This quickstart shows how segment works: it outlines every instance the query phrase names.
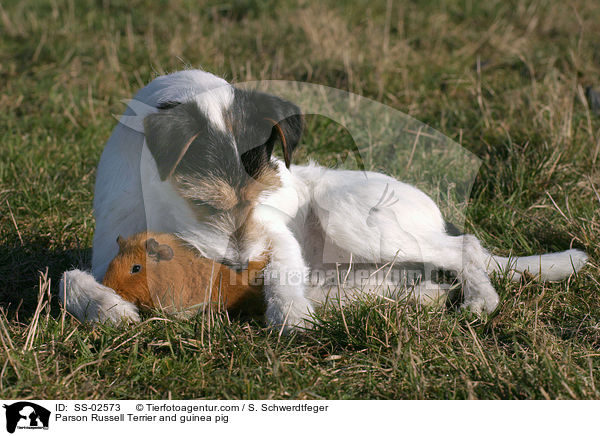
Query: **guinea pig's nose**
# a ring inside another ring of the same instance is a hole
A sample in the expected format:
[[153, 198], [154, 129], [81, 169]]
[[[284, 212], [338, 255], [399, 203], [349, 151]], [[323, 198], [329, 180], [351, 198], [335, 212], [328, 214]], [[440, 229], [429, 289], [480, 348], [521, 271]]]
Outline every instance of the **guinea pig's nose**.
[[229, 259], [221, 259], [219, 262], [234, 270], [239, 273], [240, 272], [248, 268], [249, 261], [247, 260], [243, 261], [239, 259], [235, 260]]
[[248, 260], [244, 261], [238, 260], [233, 266], [232, 264], [232, 269], [234, 269], [237, 273], [241, 273], [242, 271], [247, 269], [249, 264]]

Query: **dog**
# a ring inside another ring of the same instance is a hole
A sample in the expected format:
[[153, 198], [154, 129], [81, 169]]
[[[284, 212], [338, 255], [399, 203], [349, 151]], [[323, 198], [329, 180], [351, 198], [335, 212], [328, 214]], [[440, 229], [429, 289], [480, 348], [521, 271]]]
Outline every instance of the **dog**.
[[[60, 294], [68, 310], [78, 318], [93, 321], [139, 319], [137, 308], [100, 283], [119, 248], [115, 238], [149, 230], [176, 234], [203, 256], [220, 262], [235, 270], [243, 270], [248, 263], [269, 252], [263, 287], [268, 324], [287, 330], [309, 326], [313, 305], [310, 296], [340, 285], [340, 276], [327, 282], [314, 284], [310, 273], [330, 267], [322, 255], [325, 244], [342, 258], [375, 270], [387, 264], [390, 271], [416, 264], [427, 270], [441, 269], [455, 272], [463, 290], [462, 307], [478, 313], [494, 311], [500, 300], [487, 274], [505, 270], [516, 281], [525, 270], [544, 280], [559, 280], [582, 268], [588, 257], [578, 250], [509, 259], [490, 254], [472, 234], [459, 234], [443, 217], [434, 201], [417, 188], [380, 173], [331, 169], [312, 164], [303, 166], [291, 165], [292, 156], [302, 137], [303, 119], [299, 106], [270, 94], [240, 89], [205, 71], [186, 70], [159, 77], [138, 92], [108, 141], [99, 163], [94, 196], [95, 229], [91, 273], [75, 270], [64, 274]], [[447, 288], [426, 276], [411, 285], [412, 294], [424, 299], [446, 294]], [[383, 288], [403, 287], [386, 276], [374, 284], [355, 276], [345, 285], [367, 293], [380, 293]], [[274, 147], [281, 146], [283, 159], [273, 156]], [[146, 113], [134, 113], [135, 104], [148, 109]]]

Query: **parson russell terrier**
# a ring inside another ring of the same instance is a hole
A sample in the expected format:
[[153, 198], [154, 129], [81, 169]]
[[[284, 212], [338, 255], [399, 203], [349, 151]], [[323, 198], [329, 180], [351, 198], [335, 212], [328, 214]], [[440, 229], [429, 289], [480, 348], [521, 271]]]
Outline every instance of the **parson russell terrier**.
[[[101, 283], [110, 263], [119, 251], [118, 236], [127, 237], [146, 230], [177, 235], [202, 256], [222, 263], [235, 270], [242, 270], [252, 261], [268, 253], [263, 290], [268, 324], [286, 329], [306, 326], [315, 300], [322, 302], [327, 283], [316, 284], [308, 278], [311, 271], [325, 268], [322, 245], [326, 239], [337, 251], [362, 266], [371, 264], [373, 271], [385, 263], [390, 269], [401, 269], [403, 265], [417, 264], [455, 272], [463, 290], [462, 307], [478, 312], [492, 312], [500, 302], [487, 273], [504, 270], [515, 280], [526, 270], [544, 280], [560, 280], [583, 267], [588, 257], [578, 250], [516, 258], [496, 257], [483, 248], [475, 236], [453, 232], [434, 202], [419, 189], [379, 173], [329, 169], [312, 164], [305, 166], [290, 165], [293, 149], [298, 145], [303, 129], [302, 113], [296, 105], [272, 95], [240, 89], [205, 71], [189, 70], [158, 77], [138, 92], [133, 101], [151, 108], [142, 118], [139, 130], [119, 122], [105, 147], [98, 167], [94, 201], [96, 226], [94, 238], [91, 273], [73, 269], [64, 274], [59, 294], [67, 309], [79, 319], [93, 321], [139, 319], [138, 308]], [[436, 297], [447, 290], [426, 275], [410, 289], [418, 297]], [[382, 283], [345, 282], [360, 292], [375, 292], [399, 285], [386, 277]], [[271, 155], [278, 142], [283, 148], [283, 161]], [[381, 199], [387, 196], [395, 197], [383, 207]], [[136, 116], [130, 105], [124, 116]]]

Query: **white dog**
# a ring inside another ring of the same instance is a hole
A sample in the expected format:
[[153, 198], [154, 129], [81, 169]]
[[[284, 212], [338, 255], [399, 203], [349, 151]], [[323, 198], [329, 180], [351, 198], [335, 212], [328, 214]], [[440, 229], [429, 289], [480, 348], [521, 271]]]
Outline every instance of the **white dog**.
[[[119, 249], [115, 239], [145, 230], [178, 234], [205, 256], [242, 270], [249, 260], [269, 251], [270, 261], [265, 271], [266, 317], [271, 325], [287, 327], [304, 326], [315, 301], [323, 301], [327, 284], [310, 282], [310, 272], [328, 267], [323, 252], [325, 245], [357, 264], [380, 267], [382, 263], [397, 269], [409, 264], [454, 271], [462, 285], [464, 297], [463, 306], [476, 312], [492, 312], [500, 301], [487, 275], [492, 271], [509, 271], [516, 280], [525, 269], [545, 280], [558, 280], [583, 267], [588, 256], [577, 250], [512, 259], [490, 255], [473, 235], [459, 235], [450, 230], [433, 200], [416, 188], [379, 173], [327, 169], [316, 165], [290, 166], [291, 153], [300, 140], [303, 124], [299, 107], [276, 96], [238, 89], [207, 72], [190, 70], [159, 77], [138, 92], [107, 144], [98, 167], [94, 203], [96, 223], [91, 274], [77, 270], [66, 272], [60, 294], [68, 310], [81, 320], [138, 319], [137, 308], [100, 284], [108, 265]], [[419, 296], [436, 296], [445, 290], [427, 276], [412, 289]], [[349, 285], [367, 292], [399, 284], [386, 278], [372, 286], [355, 279]], [[284, 162], [271, 155], [277, 141], [283, 146]], [[152, 109], [145, 113], [133, 113], [136, 107]]]

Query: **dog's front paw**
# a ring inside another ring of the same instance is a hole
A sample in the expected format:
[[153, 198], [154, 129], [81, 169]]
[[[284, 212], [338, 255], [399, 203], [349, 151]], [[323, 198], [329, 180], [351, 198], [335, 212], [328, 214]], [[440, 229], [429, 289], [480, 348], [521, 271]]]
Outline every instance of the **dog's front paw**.
[[294, 320], [290, 322], [289, 320], [285, 324], [279, 325], [269, 325], [272, 329], [283, 334], [290, 334], [296, 332], [303, 332], [312, 329], [314, 325], [310, 320], [309, 317], [303, 317]]
[[140, 322], [137, 305], [125, 300], [112, 289], [98, 283], [90, 273], [76, 269], [65, 272], [60, 282], [58, 296], [67, 311], [74, 315], [80, 322], [104, 322], [108, 321], [118, 324], [122, 322]]
[[485, 313], [490, 313], [495, 310], [499, 303], [499, 297], [496, 295], [491, 295], [485, 298], [477, 298], [465, 300], [461, 306], [461, 309], [470, 311], [478, 315]]
[[300, 331], [310, 329], [314, 326], [311, 320], [312, 307], [308, 301], [304, 302], [295, 301], [289, 303], [287, 308], [283, 312], [281, 307], [271, 306], [267, 307], [266, 316], [269, 325], [273, 330], [281, 331], [286, 334], [296, 331]]

